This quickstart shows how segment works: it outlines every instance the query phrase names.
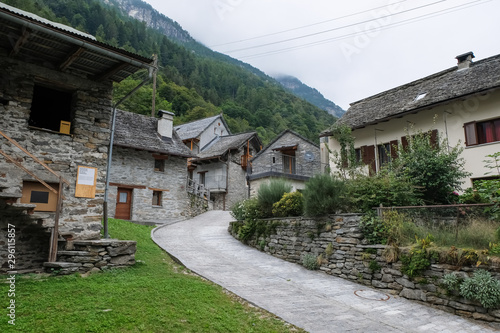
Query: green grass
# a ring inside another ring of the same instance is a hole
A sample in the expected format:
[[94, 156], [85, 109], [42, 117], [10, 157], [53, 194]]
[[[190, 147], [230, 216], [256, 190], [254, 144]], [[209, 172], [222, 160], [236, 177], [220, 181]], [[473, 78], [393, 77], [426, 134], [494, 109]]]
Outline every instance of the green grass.
[[114, 269], [84, 278], [77, 274], [62, 277], [30, 275], [16, 277], [16, 316], [15, 327], [7, 323], [8, 287], [6, 283], [0, 284], [0, 302], [1, 310], [0, 332], [170, 332], [281, 332], [302, 331], [279, 320], [272, 315], [260, 309], [249, 306], [233, 295], [226, 292], [220, 287], [193, 274], [183, 267], [175, 264], [169, 256], [155, 245], [150, 238], [151, 227], [141, 226], [118, 220], [110, 220], [109, 227], [111, 237], [137, 241], [136, 265], [126, 269]]
[[431, 233], [434, 245], [445, 247], [454, 246], [458, 248], [469, 248], [479, 250], [488, 249], [490, 243], [495, 243], [495, 231], [500, 227], [500, 223], [483, 218], [473, 218], [460, 225], [456, 234], [456, 226], [451, 224], [446, 227], [417, 226], [412, 223], [405, 223], [403, 232], [404, 238], [406, 241], [404, 245], [408, 245], [407, 243], [415, 240], [415, 235], [420, 239], [424, 238]]

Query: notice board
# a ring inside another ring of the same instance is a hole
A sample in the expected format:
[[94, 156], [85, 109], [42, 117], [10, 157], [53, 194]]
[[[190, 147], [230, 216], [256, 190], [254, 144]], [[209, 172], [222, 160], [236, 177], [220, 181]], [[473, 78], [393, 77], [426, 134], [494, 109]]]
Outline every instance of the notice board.
[[98, 169], [94, 167], [78, 166], [76, 186], [75, 193], [75, 197], [91, 198], [95, 198], [96, 188], [97, 170]]

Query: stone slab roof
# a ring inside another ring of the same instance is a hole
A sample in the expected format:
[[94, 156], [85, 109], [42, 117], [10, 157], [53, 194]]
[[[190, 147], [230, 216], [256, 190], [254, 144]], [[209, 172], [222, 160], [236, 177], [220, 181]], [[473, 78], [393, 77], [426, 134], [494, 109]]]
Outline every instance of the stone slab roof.
[[[277, 148], [281, 148], [278, 146], [274, 146], [277, 141], [286, 134], [289, 133], [297, 137], [297, 144], [300, 143], [300, 140], [307, 142], [316, 147], [319, 149], [320, 148], [318, 144], [289, 129], [287, 129], [282, 132], [274, 138], [271, 142], [252, 158], [253, 161], [261, 155], [265, 153], [272, 147], [273, 149]], [[286, 145], [289, 146], [291, 145]]]
[[183, 157], [192, 157], [194, 156], [188, 148], [184, 145], [182, 141], [174, 130], [172, 139], [164, 139], [157, 133], [157, 125], [158, 119], [151, 117], [121, 110], [117, 110], [114, 141], [114, 146], [118, 146], [178, 156]]
[[[221, 115], [217, 115], [211, 117], [198, 120], [187, 123], [181, 125], [175, 126], [175, 130], [176, 130], [181, 140], [186, 140], [196, 138], [198, 138], [204, 130], [206, 130], [216, 119], [220, 118], [225, 125], [229, 132], [229, 128], [226, 123], [224, 119]], [[227, 134], [231, 134], [230, 132]]]
[[[470, 64], [469, 68], [458, 70], [458, 66], [454, 67], [364, 99], [353, 103], [347, 111], [338, 121], [349, 126], [354, 129], [363, 127], [420, 110], [428, 108], [460, 98], [500, 87], [500, 54]], [[328, 130], [323, 132], [320, 136], [328, 135]]]
[[198, 155], [196, 159], [204, 159], [215, 158], [223, 155], [231, 149], [239, 149], [243, 145], [249, 140], [257, 140], [256, 144], [260, 146], [261, 144], [256, 132], [247, 132], [243, 133], [225, 136], [221, 136], [217, 137], [204, 147]]

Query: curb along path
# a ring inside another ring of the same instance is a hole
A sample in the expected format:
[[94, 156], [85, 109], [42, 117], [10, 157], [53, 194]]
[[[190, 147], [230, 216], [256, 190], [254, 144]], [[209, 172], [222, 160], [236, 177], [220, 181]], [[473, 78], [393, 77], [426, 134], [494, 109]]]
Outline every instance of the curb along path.
[[189, 269], [258, 306], [280, 317], [290, 323], [311, 332], [448, 332], [453, 333], [464, 332], [499, 332], [485, 323], [472, 321], [423, 305], [404, 299], [387, 295], [380, 291], [317, 271], [309, 271], [299, 265], [287, 262], [258, 251], [239, 242], [230, 235], [227, 230], [232, 217], [226, 211], [210, 211], [189, 220], [156, 228], [152, 232], [152, 237], [155, 242]]

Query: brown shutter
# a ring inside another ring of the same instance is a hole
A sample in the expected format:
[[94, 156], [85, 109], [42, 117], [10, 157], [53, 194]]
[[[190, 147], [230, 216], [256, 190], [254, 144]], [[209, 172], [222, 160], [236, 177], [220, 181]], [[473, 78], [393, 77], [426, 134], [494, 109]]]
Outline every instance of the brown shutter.
[[478, 144], [477, 134], [476, 129], [476, 124], [475, 122], [471, 122], [469, 123], [465, 123], [464, 126], [465, 136], [465, 140], [466, 146], [469, 146]]
[[394, 141], [390, 141], [390, 155], [392, 160], [397, 159], [398, 157], [398, 140], [392, 140]]
[[406, 151], [409, 144], [408, 143], [407, 137], [406, 136], [402, 136], [401, 139], [402, 147], [404, 151]]
[[365, 165], [369, 163], [369, 161], [367, 155], [367, 146], [365, 145], [360, 147], [361, 155], [361, 159], [363, 164]]
[[369, 175], [371, 176], [375, 174], [376, 172], [375, 150], [375, 146], [373, 145], [369, 146], [367, 146], [365, 150], [366, 152], [366, 157], [367, 163], [365, 163], [369, 165]]
[[435, 149], [438, 149], [439, 147], [438, 135], [438, 131], [439, 130], [435, 129], [431, 131], [430, 132], [430, 142], [431, 146]]

